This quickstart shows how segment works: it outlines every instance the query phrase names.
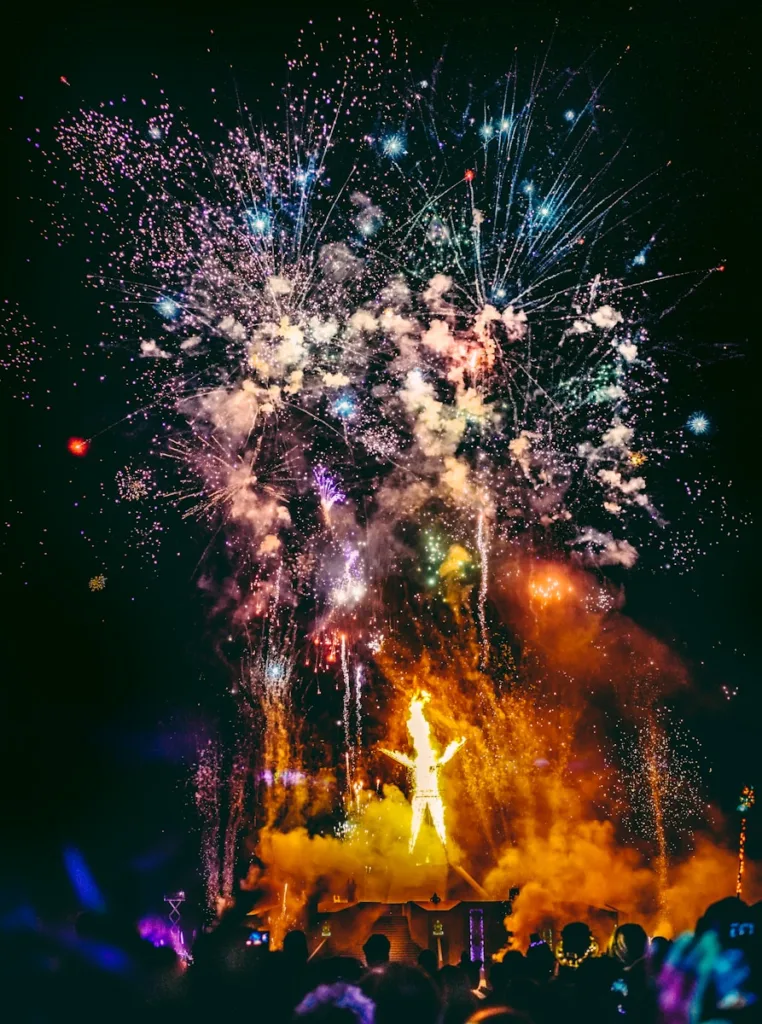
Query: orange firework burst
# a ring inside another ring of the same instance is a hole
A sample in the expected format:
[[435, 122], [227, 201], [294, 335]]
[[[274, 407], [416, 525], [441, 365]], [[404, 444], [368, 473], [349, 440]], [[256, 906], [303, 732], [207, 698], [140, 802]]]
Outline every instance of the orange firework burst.
[[88, 452], [90, 445], [89, 441], [80, 437], [70, 437], [67, 443], [67, 448], [70, 453], [76, 457], [84, 457]]
[[574, 588], [559, 570], [544, 570], [531, 576], [528, 587], [530, 600], [533, 604], [538, 604], [544, 608], [549, 605], [561, 602], [574, 593]]

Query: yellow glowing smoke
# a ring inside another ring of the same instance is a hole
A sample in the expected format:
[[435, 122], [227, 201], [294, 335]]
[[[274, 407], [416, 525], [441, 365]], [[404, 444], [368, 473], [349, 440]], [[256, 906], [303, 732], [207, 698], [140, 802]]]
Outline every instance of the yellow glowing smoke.
[[437, 756], [432, 744], [429, 724], [424, 714], [424, 707], [431, 696], [425, 691], [411, 700], [407, 726], [416, 756], [411, 758], [400, 752], [382, 748], [383, 752], [410, 770], [412, 778], [412, 819], [409, 849], [412, 853], [416, 844], [427, 808], [441, 843], [446, 847], [447, 839], [444, 815], [444, 806], [439, 789], [438, 769], [449, 762], [465, 741], [464, 737], [451, 742], [441, 756]]
[[455, 574], [461, 573], [467, 564], [469, 564], [472, 560], [468, 551], [458, 544], [453, 544], [449, 549], [447, 554], [439, 569], [439, 573], [442, 578], [446, 578]]
[[[639, 921], [653, 934], [675, 934], [692, 927], [709, 902], [733, 893], [738, 853], [717, 839], [723, 824], [707, 817], [689, 855], [659, 862], [663, 839], [646, 831], [635, 841], [621, 829], [617, 779], [595, 697], [615, 705], [626, 719], [650, 726], [651, 708], [688, 682], [685, 668], [673, 653], [620, 612], [620, 596], [609, 590], [603, 596], [599, 580], [572, 566], [549, 562], [501, 562], [495, 554], [496, 581], [490, 594], [494, 612], [523, 656], [516, 660], [509, 642], [494, 641], [489, 674], [483, 670], [478, 630], [467, 602], [442, 608], [440, 624], [430, 618], [400, 615], [399, 628], [388, 633], [375, 655], [376, 669], [390, 689], [388, 731], [390, 750], [382, 751], [410, 771], [410, 802], [393, 786], [367, 785], [379, 772], [369, 750], [359, 755], [356, 782], [365, 777], [366, 785], [353, 793], [351, 827], [339, 837], [315, 834], [305, 826], [331, 809], [334, 789], [316, 786], [304, 797], [300, 787], [268, 786], [268, 798], [281, 801], [257, 834], [256, 863], [245, 885], [264, 892], [260, 903], [269, 908], [273, 940], [302, 921], [307, 900], [345, 893], [349, 880], [355, 881], [361, 902], [399, 902], [446, 890], [423, 880], [422, 864], [462, 866], [497, 901], [515, 888], [521, 889], [506, 926], [521, 949], [534, 931], [587, 919], [602, 946], [607, 940], [605, 919], [594, 924], [591, 908], [617, 908], [620, 921]], [[265, 741], [274, 770], [293, 768], [298, 751], [281, 730], [280, 705], [272, 704]], [[441, 753], [435, 738], [462, 734], [468, 736], [468, 753], [451, 772], [438, 770], [460, 749], [457, 741]], [[747, 861], [743, 895], [752, 902], [762, 894], [762, 871]], [[656, 822], [667, 781], [652, 779], [645, 768], [641, 782], [654, 792]], [[440, 577], [444, 586], [462, 587], [456, 571], [463, 547], [444, 560], [456, 573]], [[644, 756], [647, 761], [654, 737], [643, 726]], [[449, 899], [463, 892], [451, 871]], [[436, 829], [422, 828], [427, 808]]]

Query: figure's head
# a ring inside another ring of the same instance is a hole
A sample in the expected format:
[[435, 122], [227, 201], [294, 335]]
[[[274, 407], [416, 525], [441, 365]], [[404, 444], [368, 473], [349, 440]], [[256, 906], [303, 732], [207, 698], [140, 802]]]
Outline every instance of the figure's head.
[[438, 962], [436, 953], [430, 949], [423, 949], [420, 953], [417, 959], [418, 966], [430, 977], [435, 977], [438, 969]]
[[364, 944], [363, 949], [367, 965], [372, 968], [389, 962], [390, 952], [390, 942], [386, 935], [380, 934], [372, 934]]
[[557, 959], [562, 966], [569, 967], [578, 967], [586, 957], [597, 952], [597, 946], [588, 926], [583, 922], [572, 922], [564, 927], [561, 933], [561, 943], [557, 951]]
[[419, 968], [404, 964], [394, 963], [373, 969], [363, 978], [362, 989], [375, 1005], [375, 1024], [437, 1024], [441, 1017], [442, 1007], [441, 996], [432, 979]]
[[539, 982], [545, 982], [554, 972], [556, 965], [556, 959], [550, 946], [538, 938], [531, 943], [526, 955], [526, 968], [530, 977]]
[[628, 923], [617, 927], [612, 938], [611, 949], [612, 955], [625, 966], [630, 966], [641, 959], [646, 954], [648, 947], [648, 937], [640, 924]]
[[481, 969], [484, 963], [480, 960], [469, 960], [466, 962], [462, 962], [463, 969], [465, 970], [469, 980], [469, 984], [472, 989], [478, 989], [481, 978]]
[[283, 953], [291, 962], [303, 964], [307, 962], [308, 958], [308, 946], [306, 936], [304, 932], [297, 930], [292, 930], [285, 935], [283, 943]]
[[416, 752], [420, 753], [430, 749], [430, 726], [424, 714], [424, 706], [430, 701], [430, 695], [425, 691], [421, 691], [411, 700], [407, 725]]

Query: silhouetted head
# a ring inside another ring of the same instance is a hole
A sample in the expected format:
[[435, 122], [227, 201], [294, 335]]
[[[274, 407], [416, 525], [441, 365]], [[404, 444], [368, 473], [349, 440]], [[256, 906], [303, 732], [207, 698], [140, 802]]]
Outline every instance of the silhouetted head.
[[428, 975], [432, 978], [436, 976], [438, 968], [438, 961], [437, 956], [431, 949], [423, 949], [420, 953], [417, 959], [418, 966]]
[[545, 982], [552, 974], [556, 965], [556, 959], [549, 945], [541, 940], [536, 940], [527, 951], [525, 959], [526, 972], [531, 978], [539, 982]]
[[561, 947], [557, 950], [559, 962], [568, 967], [578, 967], [589, 953], [592, 940], [589, 927], [581, 921], [573, 921], [570, 925], [566, 925], [561, 933]]
[[364, 944], [363, 950], [368, 967], [375, 967], [388, 963], [390, 955], [390, 942], [386, 935], [380, 934], [372, 934]]
[[656, 936], [651, 939], [649, 946], [649, 959], [652, 966], [653, 973], [657, 974], [661, 969], [673, 942], [663, 936]]
[[483, 965], [483, 961], [479, 960], [472, 960], [474, 961], [469, 961], [463, 965], [469, 979], [470, 988], [474, 989], [478, 988], [481, 978], [481, 969]]
[[365, 967], [358, 959], [345, 956], [335, 956], [312, 961], [315, 969], [315, 977], [321, 984], [330, 985], [340, 982], [358, 984], [365, 971]]
[[617, 927], [612, 938], [611, 953], [618, 961], [626, 967], [631, 966], [645, 956], [648, 948], [648, 937], [645, 931], [639, 924], [627, 923]]
[[437, 982], [439, 987], [444, 994], [446, 999], [452, 993], [458, 991], [464, 991], [468, 992], [468, 977], [464, 970], [461, 966], [446, 964], [439, 971], [437, 977]]
[[302, 965], [306, 963], [309, 955], [308, 950], [307, 939], [305, 933], [299, 930], [292, 930], [287, 933], [283, 942], [283, 953], [287, 960], [294, 964]]
[[442, 1007], [441, 997], [431, 978], [419, 968], [399, 963], [389, 963], [368, 972], [362, 982], [362, 990], [376, 1006], [374, 1024], [438, 1024]]
[[518, 950], [509, 950], [504, 954], [502, 962], [506, 979], [508, 981], [524, 975], [526, 964], [523, 954]]
[[494, 992], [501, 992], [510, 979], [502, 961], [496, 961], [490, 964], [489, 973], [489, 982]]
[[591, 935], [588, 925], [582, 922], [572, 922], [563, 928], [561, 935], [564, 956], [581, 957], [587, 953], [591, 940]]
[[710, 905], [696, 924], [696, 935], [700, 936], [708, 931], [714, 931], [723, 949], [736, 948], [745, 950], [756, 945], [757, 938], [756, 934], [757, 922], [755, 913], [742, 899], [735, 897], [727, 897]]

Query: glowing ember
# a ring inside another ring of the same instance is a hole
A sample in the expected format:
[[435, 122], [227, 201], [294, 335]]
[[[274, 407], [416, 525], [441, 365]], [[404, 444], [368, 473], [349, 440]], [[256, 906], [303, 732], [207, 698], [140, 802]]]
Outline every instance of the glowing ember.
[[77, 457], [84, 457], [88, 452], [90, 444], [86, 439], [79, 437], [70, 437], [67, 443], [68, 452]]

